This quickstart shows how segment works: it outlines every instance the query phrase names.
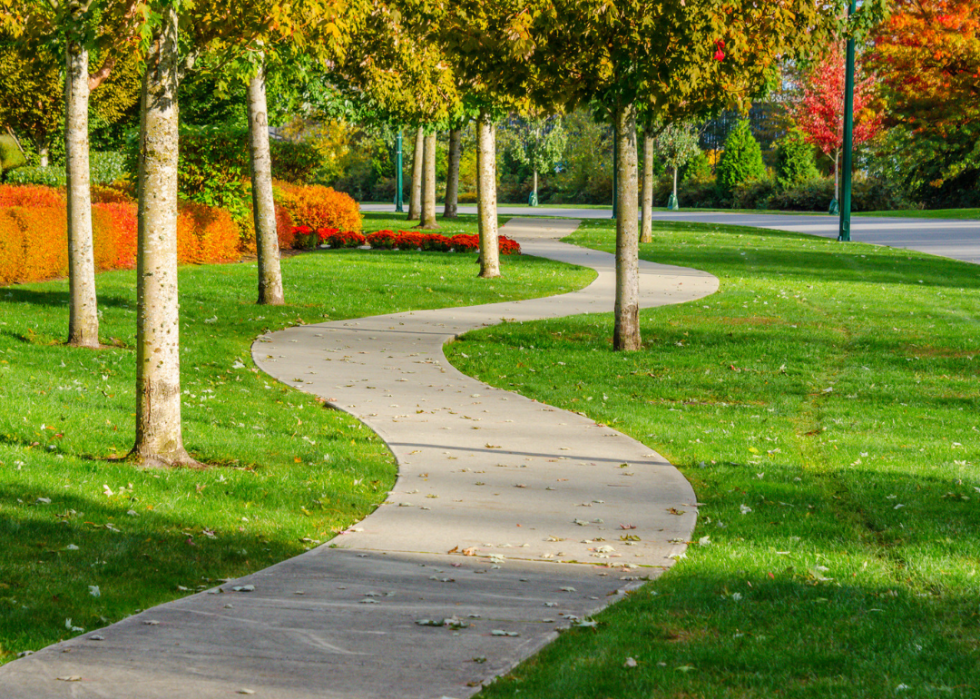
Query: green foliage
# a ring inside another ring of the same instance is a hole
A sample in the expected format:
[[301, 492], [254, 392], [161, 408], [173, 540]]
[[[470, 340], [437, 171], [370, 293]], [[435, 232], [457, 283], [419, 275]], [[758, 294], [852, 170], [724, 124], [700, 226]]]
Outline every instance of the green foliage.
[[698, 143], [698, 133], [696, 128], [692, 123], [674, 122], [669, 124], [660, 131], [655, 140], [656, 151], [664, 165], [672, 170], [683, 166], [697, 154], [701, 153]]
[[762, 179], [767, 175], [761, 152], [760, 146], [752, 134], [748, 120], [740, 120], [728, 135], [725, 144], [725, 148], [716, 170], [717, 181], [719, 189], [725, 193], [730, 193], [739, 184], [756, 179]]
[[128, 174], [125, 155], [118, 151], [90, 151], [90, 180], [92, 184], [110, 184], [126, 178]]
[[0, 174], [8, 170], [22, 166], [27, 162], [24, 156], [20, 151], [14, 139], [7, 135], [0, 135]]
[[699, 149], [697, 153], [692, 157], [681, 171], [681, 181], [702, 182], [707, 182], [712, 179], [714, 175], [711, 163], [707, 155]]
[[568, 139], [559, 116], [547, 118], [519, 118], [512, 121], [508, 130], [516, 136], [510, 142], [508, 151], [515, 161], [531, 170], [542, 174], [552, 172], [563, 158]]
[[[180, 195], [189, 200], [209, 206], [227, 209], [238, 222], [249, 221], [251, 216], [250, 169], [248, 136], [247, 131], [223, 126], [182, 126], [180, 136], [180, 150], [178, 170], [178, 183]], [[272, 153], [274, 177], [289, 182], [305, 182], [321, 163], [320, 156], [311, 145], [286, 141], [271, 141], [270, 148]], [[126, 170], [132, 175], [136, 173], [138, 161], [137, 141], [133, 133], [126, 154]]]
[[786, 189], [799, 185], [818, 178], [819, 173], [816, 167], [812, 145], [806, 142], [804, 134], [798, 129], [794, 128], [775, 144], [775, 158], [776, 180], [780, 187]]
[[45, 167], [37, 166], [24, 166], [11, 171], [6, 174], [6, 181], [11, 184], [34, 185], [40, 185], [56, 187], [64, 187], [66, 183], [66, 173], [63, 166], [49, 166]]

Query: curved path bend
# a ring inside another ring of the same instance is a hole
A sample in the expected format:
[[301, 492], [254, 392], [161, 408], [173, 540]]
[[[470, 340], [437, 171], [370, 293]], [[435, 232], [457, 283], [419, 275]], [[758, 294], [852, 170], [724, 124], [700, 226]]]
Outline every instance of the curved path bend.
[[[338, 699], [467, 697], [554, 638], [557, 629], [576, 623], [670, 566], [692, 532], [696, 517], [696, 497], [682, 474], [646, 446], [594, 421], [488, 386], [461, 374], [446, 362], [441, 346], [463, 332], [495, 323], [611, 311], [615, 286], [614, 257], [557, 241], [575, 229], [578, 221], [513, 219], [502, 231], [520, 242], [525, 253], [594, 268], [599, 277], [585, 290], [555, 297], [464, 308], [412, 312], [297, 327], [261, 337], [252, 348], [256, 364], [271, 375], [358, 417], [385, 440], [398, 461], [399, 477], [386, 502], [360, 524], [323, 547], [218, 588], [149, 610], [94, 634], [86, 634], [0, 668], [0, 695], [6, 699], [58, 697], [173, 698], [229, 697], [242, 690], [258, 697]], [[719, 282], [709, 273], [641, 262], [642, 307], [692, 301], [715, 292]]]

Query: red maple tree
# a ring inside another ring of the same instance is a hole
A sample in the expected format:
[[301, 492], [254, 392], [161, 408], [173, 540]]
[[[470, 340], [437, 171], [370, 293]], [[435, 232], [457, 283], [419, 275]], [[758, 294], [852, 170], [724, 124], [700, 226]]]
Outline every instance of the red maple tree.
[[[845, 71], [845, 56], [840, 47], [835, 45], [831, 50], [802, 80], [802, 98], [796, 106], [793, 115], [807, 142], [815, 145], [833, 161], [833, 170], [835, 174], [835, 197], [839, 198], [839, 167], [843, 146]], [[854, 94], [854, 117], [853, 142], [855, 146], [870, 140], [879, 132], [882, 126], [882, 115], [871, 107], [876, 96], [874, 92], [875, 77], [871, 76], [859, 82], [855, 81]]]

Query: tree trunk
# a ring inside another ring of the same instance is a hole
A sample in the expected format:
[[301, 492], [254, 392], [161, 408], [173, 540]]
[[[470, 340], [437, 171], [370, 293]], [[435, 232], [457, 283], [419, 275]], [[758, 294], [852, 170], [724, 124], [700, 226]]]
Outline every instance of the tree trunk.
[[640, 242], [645, 243], [652, 243], [652, 219], [654, 176], [654, 138], [644, 131], [644, 155], [642, 213], [642, 222]]
[[678, 172], [679, 168], [675, 165], [673, 168], [673, 194], [676, 201], [677, 198], [678, 176]]
[[538, 173], [536, 169], [533, 170], [532, 185], [533, 199], [536, 203], [538, 199]]
[[41, 167], [47, 167], [49, 164], [49, 147], [47, 143], [42, 143], [38, 148], [39, 162]]
[[617, 173], [617, 217], [615, 322], [613, 344], [616, 351], [633, 351], [641, 348], [639, 321], [639, 283], [638, 264], [636, 112], [633, 104], [618, 108], [615, 114], [616, 125]]
[[420, 223], [420, 227], [424, 229], [438, 229], [438, 224], [436, 218], [436, 163], [437, 135], [435, 131], [424, 137], [424, 161], [422, 210]]
[[258, 304], [271, 305], [284, 305], [284, 297], [272, 183], [272, 171], [267, 112], [264, 62], [258, 72], [249, 82], [247, 91], [253, 212], [258, 262]]
[[66, 99], [66, 120], [65, 135], [67, 190], [67, 220], [69, 279], [69, 345], [94, 348], [99, 347], [99, 324], [96, 294], [89, 164], [89, 129], [88, 118], [89, 98], [88, 51], [84, 48], [69, 41], [67, 49], [65, 91]]
[[421, 215], [424, 143], [425, 136], [422, 127], [418, 127], [416, 135], [413, 157], [413, 163], [411, 191], [408, 214], [407, 217], [410, 220], [419, 220]]
[[162, 23], [148, 50], [142, 95], [138, 188], [137, 327], [136, 441], [131, 454], [137, 461], [150, 466], [194, 464], [182, 444], [177, 269], [178, 64], [177, 15], [172, 5], [163, 11]]
[[462, 129], [451, 129], [449, 133], [449, 148], [447, 170], [447, 180], [444, 211], [443, 218], [455, 219], [458, 215], [458, 198], [461, 152], [461, 143]]
[[485, 278], [500, 277], [497, 209], [495, 136], [495, 131], [491, 116], [485, 112], [481, 112], [478, 121], [477, 187], [480, 254], [480, 269], [479, 276]]

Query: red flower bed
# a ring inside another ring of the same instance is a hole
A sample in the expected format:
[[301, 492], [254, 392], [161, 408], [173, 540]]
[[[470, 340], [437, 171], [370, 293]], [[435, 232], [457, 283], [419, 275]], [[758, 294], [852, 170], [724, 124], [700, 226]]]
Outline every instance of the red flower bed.
[[472, 252], [479, 249], [479, 239], [477, 235], [463, 234], [458, 234], [451, 237], [451, 242], [454, 250], [458, 252]]
[[401, 250], [416, 250], [422, 247], [426, 235], [418, 232], [404, 231], [400, 231], [395, 239], [395, 245]]
[[501, 235], [498, 239], [498, 244], [500, 253], [505, 255], [516, 254], [520, 254], [521, 250], [520, 245], [514, 240]]
[[366, 242], [365, 236], [360, 233], [353, 231], [340, 231], [336, 229], [331, 229], [334, 231], [323, 240], [333, 249], [348, 248], [355, 248], [365, 244]]
[[392, 230], [382, 230], [369, 234], [366, 238], [366, 242], [373, 249], [393, 249], [395, 246], [396, 237]]
[[443, 235], [439, 234], [428, 234], [424, 236], [421, 248], [426, 251], [449, 252], [452, 248], [452, 243], [450, 239]]

